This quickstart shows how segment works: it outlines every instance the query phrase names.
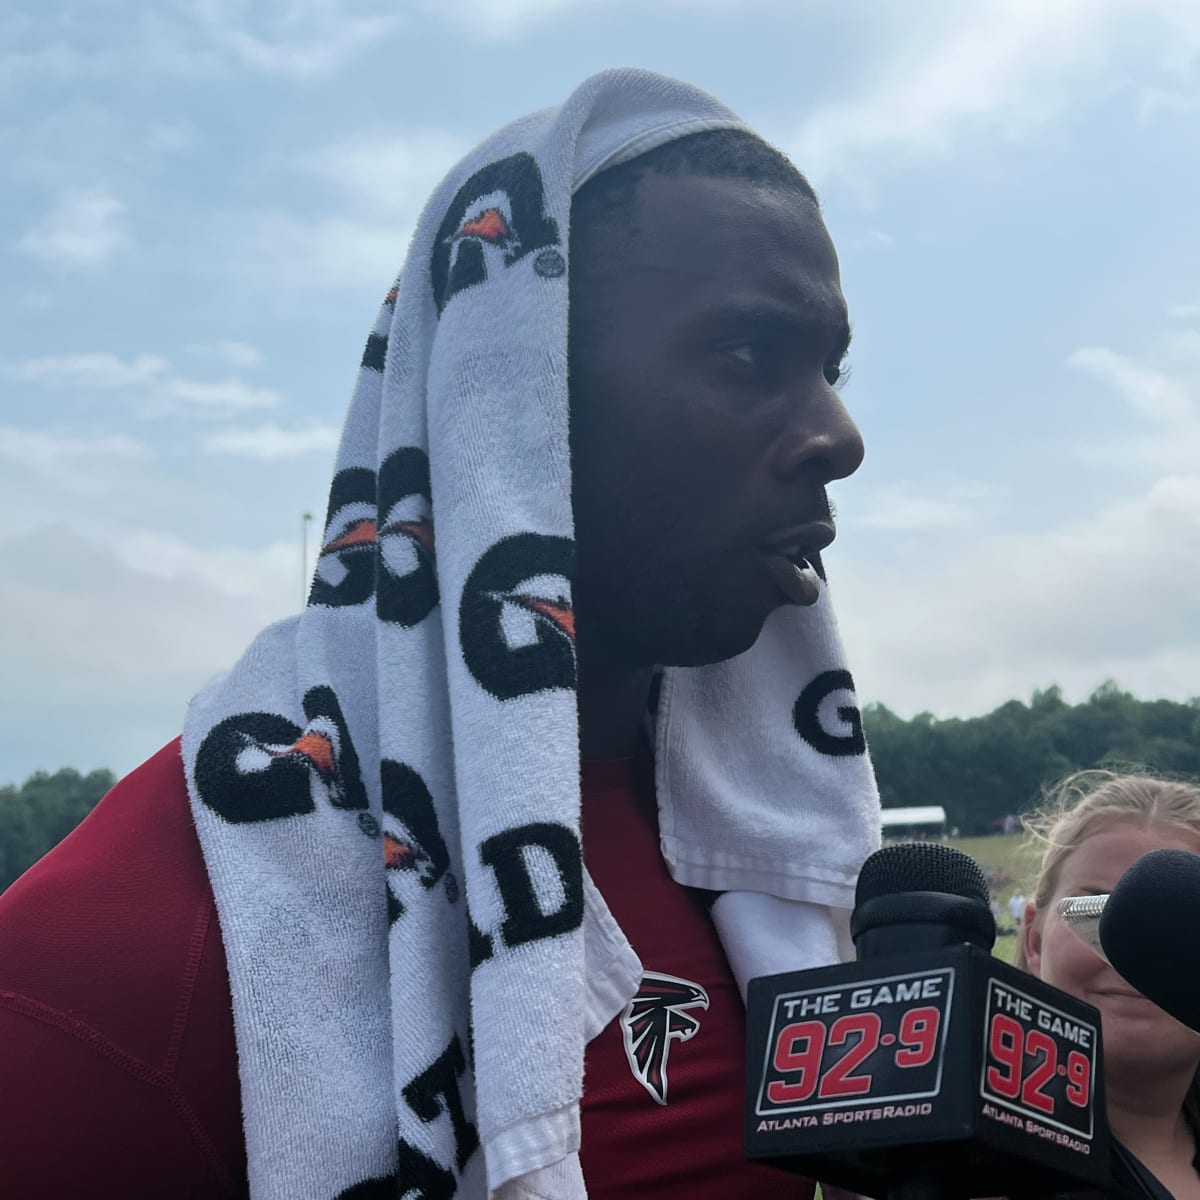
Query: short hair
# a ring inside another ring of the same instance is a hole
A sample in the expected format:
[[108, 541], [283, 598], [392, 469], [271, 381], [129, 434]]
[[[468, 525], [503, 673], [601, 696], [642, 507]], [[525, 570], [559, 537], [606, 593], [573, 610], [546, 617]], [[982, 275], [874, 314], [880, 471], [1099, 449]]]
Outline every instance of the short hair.
[[585, 182], [574, 195], [571, 211], [571, 229], [590, 232], [601, 226], [613, 231], [622, 230], [627, 241], [636, 236], [630, 217], [641, 179], [650, 174], [738, 179], [750, 184], [791, 188], [819, 208], [817, 195], [801, 171], [784, 154], [747, 129], [726, 128], [685, 135], [605, 170]]

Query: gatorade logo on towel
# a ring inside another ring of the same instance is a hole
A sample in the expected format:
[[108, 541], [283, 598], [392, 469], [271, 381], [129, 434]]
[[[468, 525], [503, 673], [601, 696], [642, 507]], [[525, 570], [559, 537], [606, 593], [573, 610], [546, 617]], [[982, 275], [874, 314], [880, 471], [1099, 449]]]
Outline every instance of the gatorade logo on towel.
[[574, 688], [576, 681], [574, 613], [569, 595], [575, 547], [570, 538], [526, 533], [503, 538], [483, 553], [467, 578], [460, 604], [460, 637], [465, 663], [476, 681], [498, 699], [506, 700], [553, 688]]
[[536, 250], [535, 271], [546, 278], [563, 275], [566, 266], [557, 248], [560, 242], [557, 222], [545, 213], [543, 180], [535, 159], [524, 151], [484, 166], [460, 187], [436, 235], [431, 267], [434, 298], [439, 314], [454, 295], [466, 288], [486, 282], [490, 270], [509, 268]]

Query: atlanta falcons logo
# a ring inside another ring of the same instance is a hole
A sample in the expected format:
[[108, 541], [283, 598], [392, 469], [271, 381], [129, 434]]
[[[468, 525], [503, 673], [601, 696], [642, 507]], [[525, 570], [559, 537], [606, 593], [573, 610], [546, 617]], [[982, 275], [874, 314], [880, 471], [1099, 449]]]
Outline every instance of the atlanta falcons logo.
[[672, 1040], [686, 1041], [691, 1039], [700, 1027], [699, 1020], [683, 1010], [698, 1007], [708, 1009], [709, 995], [700, 985], [670, 975], [646, 973], [636, 994], [627, 1005], [620, 1020], [626, 1054], [632, 1072], [659, 1105], [666, 1105], [668, 1096], [667, 1062]]

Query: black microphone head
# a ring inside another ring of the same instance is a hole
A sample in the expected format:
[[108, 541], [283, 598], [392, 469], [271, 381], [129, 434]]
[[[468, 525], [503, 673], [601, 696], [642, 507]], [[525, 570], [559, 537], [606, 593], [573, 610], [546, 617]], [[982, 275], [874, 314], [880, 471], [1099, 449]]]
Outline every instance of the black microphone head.
[[1114, 969], [1149, 1000], [1192, 1029], [1200, 1031], [1200, 957], [1187, 948], [1188, 931], [1200, 916], [1200, 855], [1177, 849], [1161, 849], [1142, 856], [1122, 875], [1105, 904], [1099, 923], [1100, 944]]
[[915, 842], [891, 845], [874, 852], [864, 863], [857, 882], [856, 905], [890, 894], [922, 891], [946, 893], [978, 901], [986, 906], [990, 898], [989, 889], [981, 868], [970, 856], [952, 847], [932, 842]]
[[874, 852], [864, 863], [857, 883], [855, 908], [851, 916], [851, 932], [860, 958], [968, 942], [988, 952], [995, 943], [996, 923], [989, 906], [990, 892], [981, 868], [969, 855], [946, 845], [928, 842], [894, 844]]

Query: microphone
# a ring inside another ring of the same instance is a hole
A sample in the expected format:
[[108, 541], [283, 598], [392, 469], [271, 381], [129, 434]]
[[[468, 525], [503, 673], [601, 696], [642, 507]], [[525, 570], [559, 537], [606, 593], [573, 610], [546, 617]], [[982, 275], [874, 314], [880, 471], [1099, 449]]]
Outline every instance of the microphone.
[[1100, 920], [1109, 898], [1108, 894], [1077, 897], [1068, 897], [1059, 902], [1057, 909], [1064, 922], [1099, 955], [1107, 961], [1110, 961], [1103, 947], [1100, 936]]
[[1200, 855], [1177, 849], [1160, 849], [1143, 855], [1123, 874], [1110, 895], [1069, 898], [1059, 902], [1058, 910], [1068, 925], [1113, 965], [1114, 969], [1141, 993], [1181, 1023], [1200, 1033], [1200, 962], [1194, 954], [1180, 952], [1179, 928], [1181, 919], [1185, 928], [1200, 915]]
[[989, 888], [980, 866], [965, 853], [939, 843], [919, 842], [889, 846], [869, 856], [860, 872], [851, 921], [851, 933], [859, 959], [942, 947], [966, 942], [990, 953], [996, 938], [995, 920], [989, 906]]
[[974, 859], [938, 842], [888, 846], [869, 857], [861, 870], [851, 922], [857, 962], [751, 980], [747, 1000], [746, 1154], [868, 1196], [910, 1200], [977, 1195], [1030, 1195], [1105, 1185], [1109, 1162], [1098, 1011], [990, 956], [996, 930], [985, 878]]

